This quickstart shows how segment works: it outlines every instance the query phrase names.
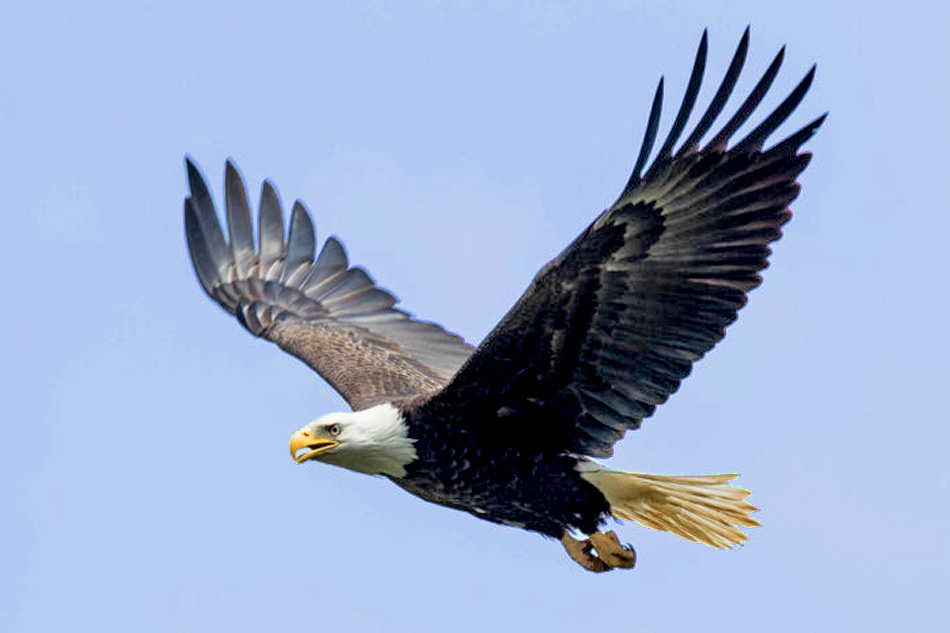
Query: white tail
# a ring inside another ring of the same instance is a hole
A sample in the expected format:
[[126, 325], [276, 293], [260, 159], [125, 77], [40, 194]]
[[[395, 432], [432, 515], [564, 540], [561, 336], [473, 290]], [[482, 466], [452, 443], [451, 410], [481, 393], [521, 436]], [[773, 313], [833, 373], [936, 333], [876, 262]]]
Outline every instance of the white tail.
[[757, 508], [744, 500], [752, 493], [729, 483], [739, 475], [725, 474], [672, 476], [583, 468], [581, 474], [585, 479], [599, 489], [610, 505], [610, 512], [615, 518], [635, 521], [647, 527], [671, 533], [688, 540], [703, 543], [716, 548], [727, 548], [746, 542], [749, 538], [740, 528], [761, 525], [750, 516]]

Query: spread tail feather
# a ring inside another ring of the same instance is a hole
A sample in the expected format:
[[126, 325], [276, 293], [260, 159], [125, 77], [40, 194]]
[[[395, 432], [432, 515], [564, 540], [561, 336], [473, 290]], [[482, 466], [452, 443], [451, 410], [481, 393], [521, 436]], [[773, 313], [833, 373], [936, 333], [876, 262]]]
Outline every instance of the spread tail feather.
[[744, 500], [751, 494], [748, 490], [728, 484], [739, 475], [733, 474], [690, 475], [662, 475], [625, 472], [606, 469], [598, 469], [580, 473], [603, 494], [610, 505], [610, 513], [614, 518], [635, 521], [647, 527], [671, 533], [688, 540], [706, 544], [716, 548], [731, 548], [748, 540], [748, 536], [739, 528], [761, 525], [750, 515], [759, 509]]

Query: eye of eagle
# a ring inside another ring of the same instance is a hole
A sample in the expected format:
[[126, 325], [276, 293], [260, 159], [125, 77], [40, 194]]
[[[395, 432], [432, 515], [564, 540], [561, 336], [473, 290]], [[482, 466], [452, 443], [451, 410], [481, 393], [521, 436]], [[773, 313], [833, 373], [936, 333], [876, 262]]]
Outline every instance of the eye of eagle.
[[341, 433], [341, 428], [339, 424], [335, 423], [327, 427], [328, 433], [332, 436], [337, 436]]

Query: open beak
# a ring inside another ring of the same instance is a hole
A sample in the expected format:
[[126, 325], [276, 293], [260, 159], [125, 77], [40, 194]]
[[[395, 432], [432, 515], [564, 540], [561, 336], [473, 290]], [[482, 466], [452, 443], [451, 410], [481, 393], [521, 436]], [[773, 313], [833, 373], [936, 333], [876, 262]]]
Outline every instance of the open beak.
[[341, 444], [335, 440], [315, 438], [309, 430], [305, 428], [298, 431], [293, 435], [290, 441], [290, 452], [294, 461], [299, 464], [314, 458], [314, 457]]

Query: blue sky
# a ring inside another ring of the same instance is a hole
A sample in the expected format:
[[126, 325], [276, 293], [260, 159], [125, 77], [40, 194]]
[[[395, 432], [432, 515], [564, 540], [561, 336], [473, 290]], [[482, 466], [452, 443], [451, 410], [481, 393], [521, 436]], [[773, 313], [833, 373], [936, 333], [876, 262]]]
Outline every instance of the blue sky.
[[[7, 3], [0, 11], [0, 122], [4, 289], [0, 375], [0, 630], [320, 630], [336, 631], [626, 630], [672, 631], [934, 630], [950, 584], [947, 386], [947, 205], [948, 10], [933, 3], [804, 2], [406, 3], [136, 3]], [[288, 435], [314, 417], [345, 405], [314, 373], [273, 346], [254, 339], [203, 296], [188, 262], [181, 223], [185, 152], [199, 161], [220, 199], [224, 158], [235, 157], [255, 200], [262, 178], [272, 178], [286, 204], [303, 197], [314, 214], [320, 239], [332, 234], [409, 310], [478, 342], [519, 295], [538, 268], [616, 197], [635, 159], [656, 81], [666, 75], [669, 126], [704, 26], [710, 29], [710, 56], [700, 104], [707, 103], [747, 23], [753, 25], [750, 53], [739, 91], [747, 91], [784, 42], [789, 53], [766, 107], [776, 105], [815, 61], [819, 70], [811, 92], [783, 131], [787, 133], [827, 110], [831, 117], [806, 148], [815, 153], [786, 233], [759, 288], [727, 337], [651, 420], [619, 445], [611, 467], [654, 472], [740, 472], [764, 523], [738, 551], [719, 552], [630, 524], [619, 529], [640, 555], [636, 571], [593, 576], [573, 565], [556, 543], [421, 502], [384, 481], [314, 464], [296, 467], [287, 454]]]

